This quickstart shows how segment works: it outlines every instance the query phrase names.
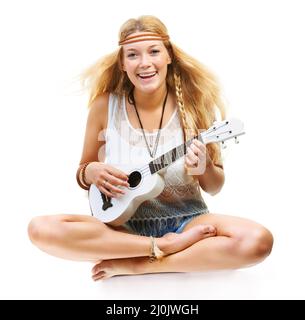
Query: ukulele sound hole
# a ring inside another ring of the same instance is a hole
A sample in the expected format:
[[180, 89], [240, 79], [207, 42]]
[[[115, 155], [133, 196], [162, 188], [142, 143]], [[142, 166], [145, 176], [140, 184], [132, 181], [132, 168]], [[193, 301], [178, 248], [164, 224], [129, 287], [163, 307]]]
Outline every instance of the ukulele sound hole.
[[130, 174], [129, 175], [128, 182], [130, 186], [130, 188], [134, 188], [140, 184], [142, 177], [140, 172], [136, 171], [135, 171]]

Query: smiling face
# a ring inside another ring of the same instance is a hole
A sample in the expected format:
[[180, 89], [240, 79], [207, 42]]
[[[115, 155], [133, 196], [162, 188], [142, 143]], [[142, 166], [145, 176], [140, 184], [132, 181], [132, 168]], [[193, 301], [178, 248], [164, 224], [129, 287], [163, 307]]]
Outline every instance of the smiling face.
[[136, 89], [145, 93], [152, 93], [165, 84], [167, 72], [167, 65], [171, 63], [171, 60], [167, 50], [162, 41], [156, 40], [151, 40], [147, 41], [141, 41], [123, 45], [123, 70], [127, 73], [128, 77], [135, 87]]

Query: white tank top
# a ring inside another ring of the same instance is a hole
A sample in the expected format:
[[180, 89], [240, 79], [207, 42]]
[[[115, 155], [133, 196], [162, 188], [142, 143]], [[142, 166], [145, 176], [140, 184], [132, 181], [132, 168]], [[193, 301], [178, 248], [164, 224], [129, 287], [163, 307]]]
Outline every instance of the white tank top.
[[[152, 220], [165, 218], [175, 216], [187, 216], [202, 212], [207, 212], [207, 207], [202, 197], [198, 181], [190, 175], [187, 175], [184, 166], [184, 156], [161, 171], [165, 184], [163, 192], [156, 198], [143, 202], [138, 208], [136, 212], [127, 224], [131, 223], [136, 220]], [[132, 163], [135, 167], [139, 164], [148, 164], [152, 159], [149, 154], [146, 145], [141, 129], [134, 128], [129, 121], [126, 109], [126, 105], [125, 96], [121, 99], [114, 94], [110, 94], [108, 106], [108, 121], [105, 136], [106, 141], [105, 156], [105, 162], [114, 166], [121, 166], [127, 163]], [[170, 119], [161, 130], [158, 146], [155, 157], [158, 157], [175, 147], [183, 143], [183, 132], [181, 126], [177, 106]], [[158, 130], [152, 133], [145, 132], [148, 143], [154, 146]]]

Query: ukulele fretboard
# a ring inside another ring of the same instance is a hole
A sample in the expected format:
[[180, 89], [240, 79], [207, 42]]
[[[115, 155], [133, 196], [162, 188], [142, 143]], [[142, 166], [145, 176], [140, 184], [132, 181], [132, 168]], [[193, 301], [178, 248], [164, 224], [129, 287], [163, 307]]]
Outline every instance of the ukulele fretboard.
[[149, 163], [149, 167], [151, 174], [153, 174], [159, 171], [168, 166], [174, 162], [178, 159], [182, 157], [186, 154], [187, 149], [191, 144], [194, 139], [197, 139], [201, 141], [202, 139], [200, 135], [198, 135], [187, 141], [187, 142], [180, 145], [179, 146], [172, 149], [166, 153], [159, 157], [153, 160]]

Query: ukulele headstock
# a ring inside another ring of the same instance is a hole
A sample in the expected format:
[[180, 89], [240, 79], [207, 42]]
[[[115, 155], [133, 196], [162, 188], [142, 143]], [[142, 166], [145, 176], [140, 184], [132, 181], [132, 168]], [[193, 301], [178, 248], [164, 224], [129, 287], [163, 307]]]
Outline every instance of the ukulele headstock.
[[244, 131], [244, 127], [243, 123], [239, 120], [235, 118], [234, 118], [226, 120], [217, 122], [216, 122], [207, 130], [200, 133], [201, 138], [204, 143], [206, 144], [216, 142], [222, 142], [222, 143], [227, 140], [234, 138], [236, 143], [239, 143], [237, 137], [245, 133]]

